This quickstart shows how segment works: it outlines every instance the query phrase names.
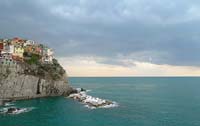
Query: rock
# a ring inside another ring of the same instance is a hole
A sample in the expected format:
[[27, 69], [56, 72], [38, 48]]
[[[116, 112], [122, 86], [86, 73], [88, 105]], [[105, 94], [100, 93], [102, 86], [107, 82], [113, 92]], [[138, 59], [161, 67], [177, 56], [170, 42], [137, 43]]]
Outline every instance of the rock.
[[0, 99], [0, 106], [5, 106], [6, 102], [7, 103], [12, 101], [9, 99]]
[[82, 88], [75, 88], [77, 89], [72, 88], [70, 94], [74, 94], [82, 92], [85, 92], [86, 90]]
[[[39, 64], [37, 65], [31, 65], [23, 63], [18, 63], [16, 64], [10, 65], [0, 64], [0, 99], [8, 99], [15, 100], [26, 99], [37, 98], [41, 97], [54, 96], [69, 95], [69, 93], [73, 89], [69, 86], [66, 73], [62, 71], [58, 71], [61, 70], [61, 66], [52, 64], [47, 65], [47, 66]], [[58, 76], [52, 77], [56, 74], [58, 74]], [[59, 66], [59, 70], [53, 70], [58, 68]], [[3, 104], [3, 102], [1, 103], [0, 101], [0, 104]]]
[[86, 91], [86, 89], [81, 88], [81, 91]]
[[71, 94], [78, 93], [78, 90], [74, 89], [71, 91]]
[[5, 113], [10, 114], [12, 114], [17, 111], [21, 109], [17, 108], [8, 108], [7, 112]]
[[[75, 93], [70, 94], [68, 97], [83, 103], [84, 104], [90, 108], [102, 108], [109, 107], [107, 106], [112, 107], [116, 107], [116, 106], [115, 102], [110, 101], [101, 99], [100, 98], [96, 98], [86, 94], [86, 92], [82, 91], [81, 92], [81, 88], [79, 88], [74, 91]], [[108, 105], [112, 105], [110, 106]]]
[[5, 101], [4, 100], [0, 100], [0, 106], [4, 106], [5, 105]]

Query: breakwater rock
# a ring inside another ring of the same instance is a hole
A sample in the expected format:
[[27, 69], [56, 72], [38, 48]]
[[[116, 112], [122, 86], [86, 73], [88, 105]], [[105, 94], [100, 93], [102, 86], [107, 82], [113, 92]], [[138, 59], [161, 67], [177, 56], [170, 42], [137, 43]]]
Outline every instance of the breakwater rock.
[[116, 107], [119, 105], [115, 102], [111, 101], [98, 98], [90, 96], [91, 95], [87, 95], [87, 91], [85, 89], [79, 88], [77, 89], [73, 89], [73, 93], [68, 96], [68, 98], [71, 98], [78, 101], [82, 103], [87, 107], [92, 109], [101, 108], [109, 108]]

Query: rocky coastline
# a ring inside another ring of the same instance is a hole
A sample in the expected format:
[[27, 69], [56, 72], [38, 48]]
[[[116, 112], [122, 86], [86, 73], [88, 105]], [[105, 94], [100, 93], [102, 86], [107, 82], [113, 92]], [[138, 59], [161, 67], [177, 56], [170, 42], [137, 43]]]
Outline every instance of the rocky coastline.
[[0, 39], [0, 100], [1, 98], [0, 104], [3, 104], [4, 99], [16, 100], [27, 99], [37, 98], [42, 97], [55, 96], [68, 95], [71, 91], [73, 89], [69, 86], [68, 79], [66, 72], [54, 57], [54, 51], [50, 48], [45, 45], [39, 43], [35, 41], [16, 37], [11, 39]]
[[85, 89], [81, 88], [75, 89], [70, 86], [68, 81], [68, 77], [65, 70], [63, 68], [54, 57], [52, 49], [49, 48], [44, 45], [35, 42], [30, 40], [26, 40], [18, 38], [12, 39], [6, 39], [0, 40], [0, 114], [18, 114], [31, 111], [33, 108], [23, 108], [12, 106], [12, 102], [18, 100], [25, 100], [44, 97], [63, 96], [76, 100], [82, 103], [87, 107], [92, 109], [97, 108], [115, 107], [117, 104], [111, 101], [93, 97], [87, 94]]
[[4, 99], [15, 100], [29, 99], [42, 97], [55, 96], [69, 95], [72, 89], [69, 84], [67, 75], [65, 71], [59, 64], [55, 59], [53, 63], [54, 64], [32, 64], [32, 65], [24, 63], [19, 63], [10, 65], [0, 64], [0, 100], [0, 104], [3, 104]]

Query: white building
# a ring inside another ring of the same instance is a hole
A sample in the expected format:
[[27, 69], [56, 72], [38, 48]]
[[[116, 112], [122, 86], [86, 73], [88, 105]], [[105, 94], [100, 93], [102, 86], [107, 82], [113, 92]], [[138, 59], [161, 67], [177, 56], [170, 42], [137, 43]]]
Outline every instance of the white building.
[[43, 49], [43, 54], [42, 61], [45, 63], [52, 63], [53, 59], [53, 54], [54, 54], [53, 50], [46, 47]]
[[13, 54], [14, 52], [14, 45], [11, 45], [7, 43], [6, 44], [5, 42], [4, 47], [1, 53], [3, 54], [6, 53]]
[[3, 53], [1, 56], [0, 60], [1, 64], [14, 64], [15, 63], [13, 59], [12, 58], [12, 54], [10, 53]]
[[36, 43], [32, 40], [27, 40], [24, 44], [24, 46], [30, 45], [34, 45]]

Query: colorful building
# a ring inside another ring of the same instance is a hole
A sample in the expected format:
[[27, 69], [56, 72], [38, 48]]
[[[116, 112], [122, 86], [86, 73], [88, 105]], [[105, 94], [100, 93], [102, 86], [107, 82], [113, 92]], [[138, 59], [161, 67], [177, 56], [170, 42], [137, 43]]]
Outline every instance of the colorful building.
[[35, 42], [32, 40], [26, 40], [24, 44], [24, 46], [33, 45], [35, 45]]
[[2, 58], [2, 54], [1, 56], [3, 49], [3, 42], [0, 42], [0, 59]]
[[37, 45], [28, 45], [24, 47], [24, 52], [27, 52], [39, 55], [42, 55], [42, 49]]
[[13, 54], [14, 52], [14, 45], [11, 44], [7, 42], [8, 43], [3, 43], [3, 49], [1, 53], [4, 54], [4, 53], [8, 53]]
[[3, 44], [4, 46], [3, 42], [0, 42], [0, 49], [2, 52], [3, 48]]
[[53, 59], [53, 50], [47, 47], [43, 47], [43, 49], [42, 53], [43, 51], [42, 55], [43, 57], [42, 58], [42, 62], [47, 63], [52, 63]]
[[33, 54], [36, 55], [38, 55], [40, 57], [40, 61], [43, 63], [52, 63], [53, 57], [53, 50], [41, 44], [36, 44], [34, 41], [30, 40], [25, 40], [18, 38], [15, 38], [11, 39], [4, 39], [0, 40], [0, 60], [7, 63], [15, 61], [19, 61], [23, 62], [25, 58], [26, 59], [30, 59]]
[[13, 55], [18, 57], [23, 58], [24, 50], [25, 49], [21, 46], [18, 46], [14, 48], [14, 52]]

